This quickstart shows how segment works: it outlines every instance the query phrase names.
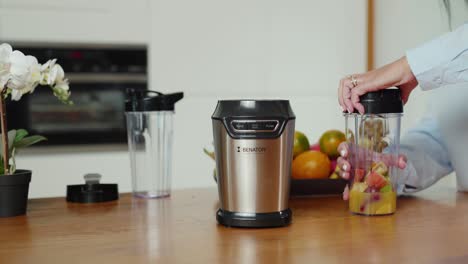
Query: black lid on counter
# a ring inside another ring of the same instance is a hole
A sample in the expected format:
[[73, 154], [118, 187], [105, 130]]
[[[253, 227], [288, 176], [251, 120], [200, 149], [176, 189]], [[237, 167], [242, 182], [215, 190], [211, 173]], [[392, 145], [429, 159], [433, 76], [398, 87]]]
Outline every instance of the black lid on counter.
[[175, 103], [183, 98], [183, 92], [180, 92], [168, 94], [164, 94], [156, 91], [146, 90], [140, 90], [129, 89], [127, 92], [127, 99], [125, 102], [125, 106], [126, 112], [134, 112], [157, 111], [173, 111], [175, 107]]
[[99, 183], [101, 176], [98, 174], [88, 174], [84, 176], [86, 183], [77, 185], [67, 185], [67, 192], [66, 199], [68, 202], [85, 203], [95, 203], [111, 201], [117, 200], [119, 197], [117, 184], [103, 184]]
[[[403, 102], [401, 98], [401, 94], [399, 89], [395, 89], [386, 89], [374, 92], [370, 92], [360, 96], [360, 103], [364, 106], [365, 114], [375, 114], [398, 113], [403, 113]], [[356, 110], [353, 112], [358, 113], [358, 111]]]

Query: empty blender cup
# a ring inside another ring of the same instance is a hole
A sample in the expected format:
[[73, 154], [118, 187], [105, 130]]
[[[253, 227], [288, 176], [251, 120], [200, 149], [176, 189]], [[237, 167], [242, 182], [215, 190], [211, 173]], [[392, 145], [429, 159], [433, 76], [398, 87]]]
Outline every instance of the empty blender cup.
[[369, 93], [360, 96], [360, 103], [364, 106], [365, 114], [353, 113], [344, 113], [346, 137], [349, 149], [348, 161], [351, 166], [349, 200], [349, 210], [353, 213], [363, 215], [385, 215], [392, 214], [396, 211], [397, 189], [397, 184], [400, 173], [398, 165], [400, 138], [400, 124], [403, 113], [403, 103], [398, 89], [388, 89]]
[[163, 94], [158, 92], [146, 90], [130, 90], [128, 93], [128, 98], [126, 102], [126, 113], [127, 131], [131, 170], [132, 182], [132, 191], [134, 196], [145, 198], [157, 198], [170, 196], [171, 186], [172, 160], [173, 126], [174, 106], [176, 102], [183, 98], [183, 93]]

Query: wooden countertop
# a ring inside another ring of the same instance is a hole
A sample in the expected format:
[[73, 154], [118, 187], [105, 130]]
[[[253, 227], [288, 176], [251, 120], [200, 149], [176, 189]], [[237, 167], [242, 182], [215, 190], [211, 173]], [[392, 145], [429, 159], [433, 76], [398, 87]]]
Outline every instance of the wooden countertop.
[[346, 204], [337, 197], [294, 198], [290, 201], [293, 212], [293, 223], [289, 227], [272, 229], [249, 229], [227, 228], [217, 225], [215, 218], [217, 206], [217, 189], [193, 189], [174, 192], [172, 198], [157, 200], [143, 200], [133, 198], [129, 195], [122, 195], [120, 201], [94, 205], [68, 204], [63, 198], [29, 200], [28, 216], [0, 219], [0, 263], [198, 263], [399, 263], [468, 263], [468, 194], [458, 193], [452, 188], [444, 187], [430, 190], [416, 196], [400, 198], [398, 212], [392, 216], [370, 217], [356, 216], [348, 213]]

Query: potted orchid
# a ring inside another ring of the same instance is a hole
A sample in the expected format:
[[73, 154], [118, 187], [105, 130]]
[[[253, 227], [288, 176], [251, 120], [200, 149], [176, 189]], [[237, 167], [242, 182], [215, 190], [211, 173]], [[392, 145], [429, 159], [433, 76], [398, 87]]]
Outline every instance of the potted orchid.
[[61, 66], [57, 64], [55, 59], [50, 60], [43, 64], [39, 64], [35, 57], [26, 55], [17, 50], [13, 50], [9, 44], [0, 44], [0, 122], [1, 126], [0, 165], [0, 217], [5, 217], [25, 214], [27, 205], [29, 185], [32, 172], [29, 170], [16, 170], [15, 156], [18, 150], [46, 139], [41, 136], [28, 136], [28, 132], [23, 129], [7, 131], [6, 110], [6, 100], [9, 98], [14, 101], [20, 100], [22, 96], [28, 93], [33, 93], [35, 89], [38, 85], [49, 86], [54, 95], [62, 102], [66, 104], [72, 104], [69, 98], [70, 94], [68, 81]]

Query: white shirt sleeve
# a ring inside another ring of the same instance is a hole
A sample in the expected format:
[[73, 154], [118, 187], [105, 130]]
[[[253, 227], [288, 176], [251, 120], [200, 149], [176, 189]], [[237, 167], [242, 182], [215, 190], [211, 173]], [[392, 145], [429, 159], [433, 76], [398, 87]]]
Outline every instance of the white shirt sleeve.
[[421, 46], [406, 52], [406, 57], [410, 67], [418, 82], [422, 90], [429, 90], [437, 88], [444, 85], [456, 83], [468, 83], [468, 22], [453, 31], [445, 34]]
[[453, 169], [446, 146], [442, 138], [439, 127], [435, 118], [428, 114], [421, 120], [417, 126], [407, 132], [402, 138], [400, 146], [400, 153], [406, 155], [408, 159], [407, 166], [403, 171], [401, 175], [401, 180], [398, 181], [398, 185], [399, 193], [410, 193], [422, 190], [430, 186], [453, 171]]

